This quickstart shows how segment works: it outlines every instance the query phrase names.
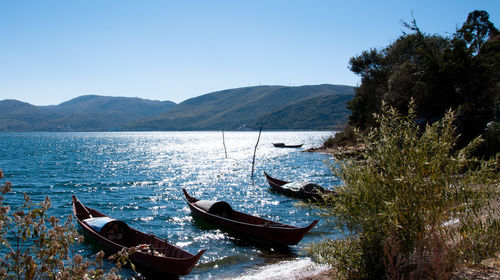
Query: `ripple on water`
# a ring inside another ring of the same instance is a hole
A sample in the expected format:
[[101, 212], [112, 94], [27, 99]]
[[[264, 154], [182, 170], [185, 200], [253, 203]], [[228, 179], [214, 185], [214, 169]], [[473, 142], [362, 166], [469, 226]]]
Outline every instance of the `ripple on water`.
[[[301, 248], [306, 244], [327, 237], [337, 238], [342, 235], [322, 221], [308, 234], [298, 246], [293, 246], [286, 252], [280, 252], [267, 246], [262, 246], [211, 227], [201, 225], [192, 219], [181, 189], [186, 188], [190, 194], [201, 199], [224, 200], [231, 204], [234, 209], [295, 225], [305, 225], [320, 217], [309, 209], [295, 206], [296, 200], [269, 191], [269, 187], [263, 175], [263, 170], [275, 177], [287, 180], [311, 181], [324, 186], [340, 185], [340, 181], [333, 176], [325, 162], [329, 157], [324, 155], [301, 153], [301, 149], [277, 149], [272, 146], [272, 142], [304, 143], [304, 148], [318, 146], [330, 132], [263, 132], [256, 153], [254, 179], [250, 176], [253, 154], [258, 132], [225, 132], [225, 141], [229, 158], [225, 158], [220, 132], [135, 132], [131, 133], [0, 133], [1, 152], [0, 167], [14, 186], [14, 192], [8, 199], [13, 207], [22, 203], [22, 193], [28, 193], [36, 201], [41, 201], [49, 194], [53, 206], [49, 214], [59, 217], [71, 215], [71, 195], [76, 195], [85, 204], [117, 219], [123, 220], [136, 229], [146, 232], [151, 232], [193, 253], [203, 249], [208, 250], [193, 271], [186, 279], [219, 279], [224, 276], [272, 275], [272, 269], [264, 272], [269, 265], [276, 265], [277, 260], [302, 261]], [[90, 258], [95, 253], [94, 249], [86, 244], [79, 244], [75, 250]], [[292, 267], [301, 266], [302, 262], [296, 262]], [[131, 275], [131, 270], [124, 270], [125, 275]], [[281, 269], [288, 269], [287, 264], [283, 263]]]

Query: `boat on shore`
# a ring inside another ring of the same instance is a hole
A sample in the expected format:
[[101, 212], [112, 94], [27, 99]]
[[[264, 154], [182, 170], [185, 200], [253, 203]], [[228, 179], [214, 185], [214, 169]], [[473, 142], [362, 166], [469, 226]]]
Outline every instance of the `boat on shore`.
[[293, 145], [287, 145], [283, 143], [273, 143], [274, 148], [275, 147], [282, 148], [299, 148], [303, 146], [303, 144]]
[[323, 195], [331, 194], [335, 194], [335, 191], [329, 190], [322, 187], [318, 185], [313, 183], [295, 182], [290, 182], [274, 178], [265, 172], [264, 173], [267, 180], [272, 190], [282, 193], [289, 196], [297, 197], [303, 199], [319, 201], [323, 200]]
[[185, 189], [182, 189], [190, 209], [193, 216], [201, 219], [207, 222], [218, 226], [224, 229], [238, 233], [268, 243], [285, 246], [290, 245], [296, 245], [305, 235], [305, 234], [317, 224], [318, 220], [314, 220], [312, 223], [305, 227], [297, 227], [269, 220], [237, 211], [233, 209], [227, 202], [221, 201], [200, 200], [189, 195]]
[[125, 222], [114, 219], [91, 208], [85, 206], [80, 202], [76, 196], [72, 196], [73, 202], [73, 212], [79, 225], [83, 228], [84, 232], [91, 238], [111, 252], [115, 253], [125, 248], [135, 247], [135, 252], [129, 256], [130, 261], [135, 265], [158, 274], [177, 275], [187, 275], [194, 267], [206, 250], [201, 250], [195, 255], [166, 242], [166, 241], [151, 234], [147, 234], [129, 227]]

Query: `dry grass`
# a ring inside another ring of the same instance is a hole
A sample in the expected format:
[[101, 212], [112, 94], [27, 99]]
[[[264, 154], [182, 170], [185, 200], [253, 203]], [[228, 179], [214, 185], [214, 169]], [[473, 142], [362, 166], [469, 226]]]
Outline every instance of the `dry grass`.
[[452, 275], [451, 280], [462, 280], [468, 279], [473, 280], [500, 279], [500, 252], [493, 257], [487, 259], [481, 262], [481, 264], [472, 266], [467, 266], [465, 265], [456, 269], [456, 271]]

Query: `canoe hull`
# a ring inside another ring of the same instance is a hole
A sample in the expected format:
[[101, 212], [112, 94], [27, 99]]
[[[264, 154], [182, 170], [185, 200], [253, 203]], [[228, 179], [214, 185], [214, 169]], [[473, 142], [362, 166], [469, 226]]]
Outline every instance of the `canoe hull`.
[[323, 195], [330, 194], [335, 194], [335, 192], [334, 191], [323, 189], [324, 193], [322, 194], [314, 192], [302, 191], [301, 192], [295, 191], [285, 188], [281, 187], [284, 185], [290, 183], [290, 182], [274, 178], [269, 175], [265, 172], [264, 173], [265, 175], [269, 185], [270, 185], [271, 189], [277, 192], [282, 193], [288, 196], [295, 197], [307, 200], [322, 201], [323, 199]]
[[274, 148], [275, 147], [282, 148], [300, 148], [304, 145], [303, 144], [295, 145], [287, 145], [283, 143], [273, 143]]
[[250, 215], [233, 210], [238, 217], [254, 222], [254, 224], [221, 217], [207, 212], [195, 205], [196, 199], [188, 195], [186, 191], [183, 189], [185, 195], [190, 209], [193, 216], [211, 224], [216, 225], [224, 229], [239, 233], [249, 237], [257, 239], [264, 242], [282, 246], [291, 245], [296, 245], [305, 235], [318, 221], [316, 220], [306, 227], [296, 227], [279, 223]]
[[[155, 247], [164, 247], [168, 246], [180, 257], [161, 257], [137, 251], [128, 257], [134, 264], [157, 273], [172, 275], [187, 275], [194, 267], [205, 251], [201, 250], [198, 254], [193, 255], [188, 252], [169, 244], [164, 240], [157, 237], [140, 232], [131, 228], [131, 235], [142, 237], [141, 241], [152, 245]], [[107, 216], [93, 209], [86, 207], [78, 201], [77, 197], [73, 197], [73, 211], [77, 221], [84, 231], [86, 235], [110, 252], [115, 253], [125, 248], [131, 247], [130, 244], [120, 244], [112, 241], [104, 237], [83, 221], [82, 216], [86, 212], [90, 213], [93, 217], [107, 217]]]

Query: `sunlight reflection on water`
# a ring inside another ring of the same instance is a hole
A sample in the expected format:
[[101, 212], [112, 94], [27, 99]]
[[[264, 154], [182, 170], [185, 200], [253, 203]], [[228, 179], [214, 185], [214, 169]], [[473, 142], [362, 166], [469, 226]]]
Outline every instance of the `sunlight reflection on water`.
[[[319, 145], [331, 132], [263, 132], [256, 154], [254, 181], [251, 177], [252, 159], [258, 132], [224, 132], [228, 158], [225, 158], [221, 132], [131, 132], [127, 133], [4, 133], [0, 138], [0, 168], [4, 170], [7, 179], [13, 183], [15, 194], [9, 198], [12, 204], [20, 203], [22, 191], [28, 193], [38, 202], [46, 195], [50, 195], [53, 205], [50, 214], [65, 217], [71, 214], [71, 195], [77, 195], [83, 203], [115, 218], [123, 220], [133, 227], [146, 232], [151, 232], [192, 253], [202, 249], [208, 249], [200, 263], [186, 279], [202, 279], [241, 275], [255, 267], [284, 260], [294, 260], [302, 254], [301, 249], [304, 244], [319, 240], [325, 236], [334, 237], [341, 235], [322, 221], [296, 246], [291, 246], [290, 251], [278, 253], [269, 247], [254, 244], [201, 224], [191, 218], [190, 212], [182, 196], [181, 189], [186, 188], [190, 194], [200, 199], [225, 200], [238, 210], [294, 225], [305, 225], [318, 218], [317, 214], [308, 209], [295, 206], [297, 200], [271, 192], [263, 174], [267, 172], [275, 177], [290, 180], [310, 181], [330, 188], [340, 183], [332, 174], [325, 162], [330, 159], [327, 155], [301, 153], [302, 150]], [[302, 149], [282, 149], [273, 147], [272, 142], [284, 142], [288, 144], [304, 144]], [[96, 252], [86, 244], [80, 244], [77, 249], [89, 256]]]

